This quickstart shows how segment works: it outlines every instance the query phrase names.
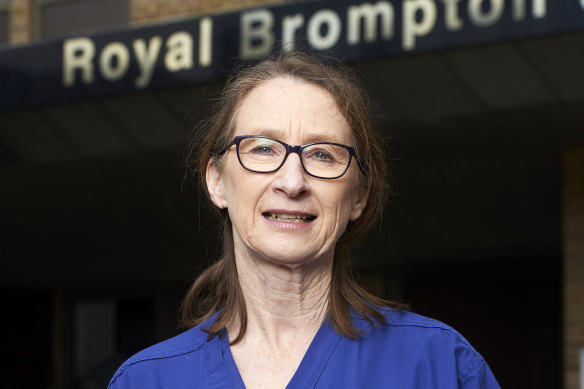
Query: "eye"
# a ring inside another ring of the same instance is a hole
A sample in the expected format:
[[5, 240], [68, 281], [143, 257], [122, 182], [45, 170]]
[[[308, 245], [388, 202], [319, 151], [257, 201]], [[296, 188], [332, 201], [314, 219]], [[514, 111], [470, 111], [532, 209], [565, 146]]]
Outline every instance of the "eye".
[[315, 149], [311, 149], [305, 154], [305, 158], [315, 161], [315, 162], [330, 163], [335, 161], [335, 157], [334, 157], [333, 153], [332, 153], [324, 148], [313, 148]]
[[274, 152], [273, 147], [272, 149], [271, 145], [258, 145], [250, 152], [257, 154], [265, 154], [265, 155], [269, 154], [273, 154]]
[[323, 151], [319, 151], [315, 152], [313, 157], [316, 159], [321, 160], [330, 160], [331, 158], [331, 156], [327, 153]]

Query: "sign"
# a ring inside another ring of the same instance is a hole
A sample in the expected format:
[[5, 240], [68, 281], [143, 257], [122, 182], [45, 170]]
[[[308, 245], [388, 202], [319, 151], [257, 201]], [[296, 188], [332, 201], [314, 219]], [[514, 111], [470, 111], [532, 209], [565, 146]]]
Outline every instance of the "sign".
[[113, 30], [16, 48], [0, 50], [0, 109], [24, 107], [73, 99], [95, 97], [174, 85], [210, 82], [224, 76], [237, 60], [261, 57], [280, 45], [286, 50], [291, 50], [300, 42], [319, 52], [331, 52], [348, 62], [412, 52], [435, 50], [575, 30], [584, 28], [584, 0], [397, 0], [372, 2], [321, 0], [252, 9], [151, 26]]

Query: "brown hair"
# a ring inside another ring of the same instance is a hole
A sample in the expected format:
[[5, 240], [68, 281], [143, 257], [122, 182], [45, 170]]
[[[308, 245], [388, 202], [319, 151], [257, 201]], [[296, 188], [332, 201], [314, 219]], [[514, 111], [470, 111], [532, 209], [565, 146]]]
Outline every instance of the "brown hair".
[[[355, 282], [350, 263], [349, 245], [363, 239], [379, 220], [389, 191], [385, 158], [382, 138], [374, 129], [364, 98], [365, 94], [351, 71], [340, 64], [330, 65], [304, 53], [295, 52], [275, 55], [237, 72], [227, 81], [212, 117], [196, 131], [190, 144], [187, 159], [188, 168], [199, 175], [201, 186], [208, 198], [205, 176], [209, 159], [218, 164], [232, 138], [234, 116], [238, 108], [250, 91], [265, 81], [280, 77], [297, 79], [322, 87], [330, 93], [351, 129], [359, 167], [359, 183], [368, 194], [366, 205], [360, 218], [350, 223], [346, 231], [336, 244], [334, 256], [327, 315], [328, 319], [339, 334], [354, 338], [360, 335], [352, 321], [352, 310], [369, 321], [373, 326], [375, 322], [385, 323], [385, 316], [379, 311], [389, 307], [400, 309], [401, 305], [378, 298], [368, 293]], [[240, 341], [246, 331], [247, 315], [243, 294], [239, 284], [235, 260], [232, 227], [226, 210], [214, 207], [223, 223], [223, 245], [221, 258], [201, 274], [192, 285], [183, 301], [181, 323], [188, 328], [197, 325], [219, 311], [214, 323], [207, 329], [209, 336], [213, 336], [235, 318], [239, 324], [239, 332], [233, 343]]]

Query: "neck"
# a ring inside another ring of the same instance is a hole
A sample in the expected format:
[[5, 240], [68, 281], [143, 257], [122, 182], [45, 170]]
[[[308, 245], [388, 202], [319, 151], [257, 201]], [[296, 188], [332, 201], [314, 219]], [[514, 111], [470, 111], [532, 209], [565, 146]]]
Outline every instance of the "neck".
[[[242, 256], [236, 256], [236, 261], [239, 280], [245, 300], [247, 315], [247, 329], [243, 339], [258, 338], [275, 346], [291, 342], [298, 337], [311, 339], [317, 331], [326, 315], [327, 311], [333, 259], [331, 254], [330, 258], [322, 258], [304, 266], [285, 266], [262, 260], [255, 260]], [[228, 328], [229, 333], [234, 335], [238, 333], [238, 323], [232, 323]]]

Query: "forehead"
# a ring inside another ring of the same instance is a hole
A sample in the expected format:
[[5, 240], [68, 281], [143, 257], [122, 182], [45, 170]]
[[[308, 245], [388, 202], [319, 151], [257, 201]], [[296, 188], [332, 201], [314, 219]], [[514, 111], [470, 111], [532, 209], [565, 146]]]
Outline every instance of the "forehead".
[[333, 141], [341, 143], [350, 143], [351, 135], [351, 130], [346, 120], [339, 110], [333, 96], [323, 88], [304, 81], [288, 78], [276, 78], [265, 82], [253, 89], [243, 101], [236, 113], [235, 122], [235, 135], [264, 135], [274, 137], [288, 142], [307, 143], [314, 141]]

